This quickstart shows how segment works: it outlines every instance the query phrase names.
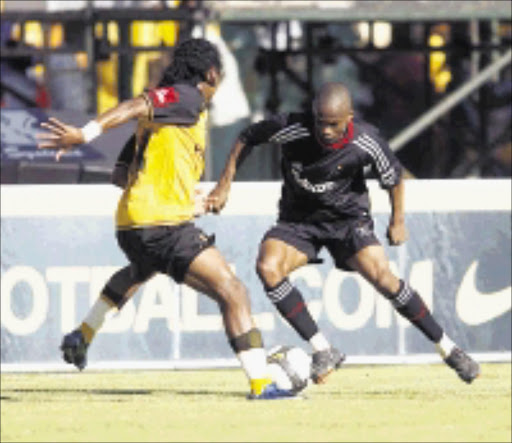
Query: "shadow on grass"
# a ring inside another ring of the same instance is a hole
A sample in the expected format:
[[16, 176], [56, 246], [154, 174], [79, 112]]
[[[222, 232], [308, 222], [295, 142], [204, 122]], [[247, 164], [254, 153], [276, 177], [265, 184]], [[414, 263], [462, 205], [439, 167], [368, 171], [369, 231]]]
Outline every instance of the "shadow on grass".
[[[166, 395], [189, 396], [209, 396], [216, 397], [220, 396], [238, 398], [242, 397], [245, 398], [245, 394], [237, 391], [212, 390], [198, 389], [94, 389], [72, 388], [18, 388], [14, 389], [3, 389], [2, 394], [28, 394], [43, 395], [48, 394], [54, 396], [54, 395], [83, 394], [89, 395], [124, 396]], [[13, 400], [9, 395], [2, 395], [2, 400]]]
[[18, 401], [18, 399], [16, 398], [10, 397], [12, 396], [7, 396], [1, 395], [0, 398], [1, 401]]

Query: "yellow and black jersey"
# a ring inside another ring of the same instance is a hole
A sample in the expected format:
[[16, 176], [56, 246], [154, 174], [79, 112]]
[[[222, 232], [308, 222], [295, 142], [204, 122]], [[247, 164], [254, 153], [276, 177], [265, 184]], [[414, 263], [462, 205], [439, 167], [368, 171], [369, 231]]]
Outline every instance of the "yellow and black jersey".
[[207, 112], [202, 94], [196, 87], [183, 84], [177, 84], [170, 87], [164, 87], [150, 90], [143, 95], [148, 102], [151, 110], [149, 118], [139, 121], [135, 138], [125, 146], [120, 160], [129, 163], [128, 181], [118, 204], [116, 220], [119, 229], [127, 228], [178, 224], [193, 218], [194, 202], [194, 188], [204, 170], [204, 156], [207, 126]]

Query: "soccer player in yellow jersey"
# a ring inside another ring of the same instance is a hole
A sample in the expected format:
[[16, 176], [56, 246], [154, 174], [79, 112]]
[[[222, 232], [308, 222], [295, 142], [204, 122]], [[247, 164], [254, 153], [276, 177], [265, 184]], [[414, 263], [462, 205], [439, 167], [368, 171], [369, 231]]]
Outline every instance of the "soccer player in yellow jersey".
[[165, 71], [158, 87], [126, 101], [98, 116], [81, 129], [52, 118], [41, 126], [50, 132], [40, 133], [38, 147], [58, 149], [57, 159], [74, 145], [90, 141], [103, 132], [134, 118], [138, 119], [137, 130], [123, 156], [128, 172], [116, 213], [117, 241], [131, 263], [114, 274], [106, 284], [100, 296], [77, 329], [64, 336], [61, 347], [64, 360], [82, 370], [86, 365], [87, 349], [111, 309], [120, 309], [142, 283], [158, 272], [167, 274], [179, 283], [184, 283], [214, 299], [219, 304], [230, 345], [237, 356], [250, 382], [250, 399], [273, 399], [293, 397], [293, 392], [279, 389], [268, 377], [266, 357], [260, 330], [255, 327], [245, 286], [233, 273], [222, 255], [213, 245], [213, 240], [191, 222], [195, 216], [205, 213], [211, 203], [207, 199], [195, 197], [194, 188], [204, 170], [204, 156], [206, 133], [207, 105], [217, 90], [222, 74], [221, 60], [216, 47], [205, 39], [190, 39], [175, 47], [172, 62]]

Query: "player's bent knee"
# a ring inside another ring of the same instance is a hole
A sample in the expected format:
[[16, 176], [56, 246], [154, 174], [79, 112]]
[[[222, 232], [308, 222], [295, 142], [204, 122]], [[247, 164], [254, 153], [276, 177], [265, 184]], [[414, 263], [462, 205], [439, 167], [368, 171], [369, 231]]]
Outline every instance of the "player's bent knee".
[[386, 266], [381, 266], [376, 270], [375, 283], [374, 281], [375, 286], [384, 296], [388, 298], [392, 297], [398, 288], [399, 284], [399, 280], [391, 271], [389, 267], [386, 262]]
[[232, 276], [224, 280], [215, 287], [214, 289], [217, 294], [219, 298], [219, 302], [223, 305], [236, 306], [245, 306], [249, 305], [247, 291], [243, 283], [236, 277]]
[[269, 259], [262, 259], [257, 261], [256, 266], [256, 271], [258, 275], [264, 284], [268, 287], [272, 287], [278, 284], [285, 276], [280, 268], [279, 264], [277, 260]]
[[375, 261], [371, 263], [371, 266], [366, 266], [365, 272], [368, 276], [372, 284], [378, 288], [382, 286], [382, 285], [388, 279], [391, 272], [387, 261]]

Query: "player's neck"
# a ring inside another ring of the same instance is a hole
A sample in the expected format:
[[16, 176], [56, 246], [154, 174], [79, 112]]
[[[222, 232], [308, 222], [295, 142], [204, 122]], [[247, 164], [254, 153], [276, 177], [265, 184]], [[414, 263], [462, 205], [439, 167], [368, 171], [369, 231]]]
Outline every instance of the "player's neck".
[[210, 85], [205, 82], [201, 82], [197, 84], [197, 87], [204, 99], [206, 104], [209, 104], [211, 101], [215, 92], [215, 88], [214, 90]]

